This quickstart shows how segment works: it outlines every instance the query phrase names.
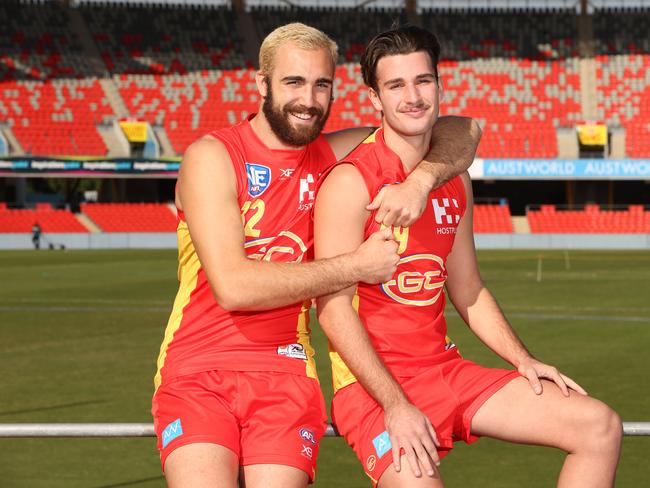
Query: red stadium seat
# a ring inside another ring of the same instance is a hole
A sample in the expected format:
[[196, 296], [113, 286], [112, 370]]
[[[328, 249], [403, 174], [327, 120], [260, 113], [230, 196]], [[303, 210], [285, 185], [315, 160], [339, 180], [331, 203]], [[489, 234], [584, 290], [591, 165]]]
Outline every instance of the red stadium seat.
[[175, 232], [177, 225], [176, 216], [166, 204], [135, 204], [119, 203], [109, 204], [89, 203], [80, 205], [82, 212], [87, 216], [104, 232]]
[[31, 233], [33, 224], [38, 223], [44, 233], [87, 233], [88, 231], [76, 218], [72, 212], [65, 210], [54, 210], [50, 204], [37, 204], [37, 209], [14, 209], [0, 208], [0, 233]]

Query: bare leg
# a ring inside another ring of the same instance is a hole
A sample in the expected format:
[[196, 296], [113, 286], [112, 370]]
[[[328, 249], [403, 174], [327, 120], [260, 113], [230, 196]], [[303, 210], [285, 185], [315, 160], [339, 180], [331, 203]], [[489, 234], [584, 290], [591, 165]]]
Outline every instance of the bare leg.
[[168, 457], [165, 463], [165, 474], [169, 488], [236, 488], [238, 475], [239, 463], [237, 455], [229, 449], [220, 445], [207, 443], [197, 443], [183, 446], [173, 451]]
[[257, 464], [242, 467], [241, 488], [305, 488], [309, 481], [309, 477], [306, 472], [291, 466], [271, 464]]
[[[401, 464], [402, 468], [400, 472], [396, 472], [392, 464], [386, 469], [379, 479], [378, 484], [378, 488], [444, 488], [444, 484], [440, 476], [440, 473], [436, 468], [434, 477], [430, 477], [424, 474], [419, 478], [415, 477], [404, 454], [401, 459]], [[423, 473], [425, 471], [421, 468]]]
[[535, 395], [526, 378], [517, 378], [502, 388], [481, 407], [473, 418], [471, 429], [475, 434], [523, 444], [533, 444], [560, 448], [568, 453], [558, 481], [558, 487], [577, 487], [602, 488], [614, 486], [615, 474], [620, 452], [622, 433], [621, 420], [613, 410], [598, 400], [571, 391], [570, 397], [565, 397], [553, 382], [543, 381], [543, 394]]

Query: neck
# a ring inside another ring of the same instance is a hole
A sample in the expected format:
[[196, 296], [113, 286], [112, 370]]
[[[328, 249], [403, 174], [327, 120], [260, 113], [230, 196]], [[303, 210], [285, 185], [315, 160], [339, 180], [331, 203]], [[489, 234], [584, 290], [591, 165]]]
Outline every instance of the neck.
[[301, 150], [304, 146], [295, 146], [287, 144], [278, 137], [272, 129], [262, 110], [262, 106], [260, 105], [258, 113], [249, 121], [257, 137], [270, 149], [293, 150]]
[[428, 152], [430, 147], [431, 135], [432, 130], [430, 129], [423, 134], [411, 136], [404, 135], [396, 131], [391, 127], [384, 123], [384, 138], [387, 146], [398, 155], [406, 172], [411, 172], [423, 159]]

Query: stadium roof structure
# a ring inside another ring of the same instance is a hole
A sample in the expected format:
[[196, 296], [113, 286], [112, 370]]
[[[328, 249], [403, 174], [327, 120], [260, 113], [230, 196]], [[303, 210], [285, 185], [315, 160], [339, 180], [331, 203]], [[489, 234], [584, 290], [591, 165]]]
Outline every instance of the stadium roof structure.
[[[447, 10], [478, 9], [532, 9], [536, 10], [557, 9], [586, 9], [590, 11], [602, 8], [650, 8], [650, 0], [474, 0], [326, 0], [48, 0], [53, 2], [65, 3], [72, 6], [83, 5], [105, 5], [109, 4], [165, 6], [211, 7], [230, 6], [237, 4], [247, 7], [285, 7], [289, 8], [314, 7], [365, 8], [395, 9], [408, 8], [409, 4], [413, 5], [419, 10], [430, 10], [443, 9]], [[21, 0], [25, 3], [42, 3], [47, 0]]]

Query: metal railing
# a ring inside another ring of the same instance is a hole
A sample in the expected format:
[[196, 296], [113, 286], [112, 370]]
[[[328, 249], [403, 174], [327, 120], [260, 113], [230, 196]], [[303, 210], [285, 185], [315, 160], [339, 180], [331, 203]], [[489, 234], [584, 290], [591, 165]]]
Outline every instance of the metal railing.
[[[7, 423], [0, 425], [0, 438], [49, 438], [104, 437], [154, 437], [155, 435], [152, 423]], [[650, 436], [650, 422], [623, 422], [624, 436]], [[325, 434], [326, 438], [339, 436], [334, 425], [328, 424]]]

